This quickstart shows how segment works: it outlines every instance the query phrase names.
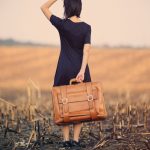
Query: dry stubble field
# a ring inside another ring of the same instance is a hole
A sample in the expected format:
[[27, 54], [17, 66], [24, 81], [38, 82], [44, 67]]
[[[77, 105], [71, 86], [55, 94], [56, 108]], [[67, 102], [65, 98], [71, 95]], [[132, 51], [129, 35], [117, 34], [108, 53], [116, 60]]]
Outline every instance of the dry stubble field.
[[[109, 113], [107, 121], [88, 124], [86, 124], [81, 135], [83, 140], [82, 143], [86, 144], [89, 149], [131, 149], [150, 149], [150, 139], [149, 135], [150, 113], [150, 49], [127, 49], [123, 48], [117, 49], [104, 49], [92, 48], [89, 63], [91, 75], [93, 81], [102, 81], [107, 109]], [[60, 50], [59, 48], [39, 47], [29, 47], [0, 47], [0, 97], [4, 100], [10, 101], [11, 105], [1, 101], [0, 108], [0, 131], [3, 135], [7, 133], [7, 137], [0, 136], [0, 149], [21, 149], [21, 143], [23, 148], [36, 149], [32, 141], [29, 142], [29, 137], [33, 129], [32, 125], [37, 127], [39, 123], [37, 120], [31, 121], [30, 116], [26, 116], [24, 121], [25, 112], [31, 112], [29, 101], [36, 105], [38, 110], [47, 117], [49, 118], [50, 114], [49, 108], [50, 106], [49, 100], [51, 97], [49, 92], [53, 83], [54, 74], [55, 72]], [[48, 130], [42, 123], [48, 124], [51, 127], [49, 135], [45, 134], [46, 140], [41, 142], [49, 145], [46, 149], [56, 149], [59, 144], [55, 142], [60, 140], [62, 136], [59, 128], [53, 125], [46, 120], [40, 122], [42, 134], [45, 128]], [[23, 131], [25, 123], [20, 123], [14, 121], [14, 120], [18, 120], [18, 116], [12, 120], [12, 116], [11, 112], [12, 108], [11, 104], [13, 104], [17, 106], [15, 113], [22, 112], [19, 118], [20, 122], [27, 122], [31, 125], [28, 132]], [[30, 84], [35, 84], [34, 87], [36, 89], [35, 85], [40, 88], [41, 94], [38, 98], [31, 94], [27, 88]], [[13, 120], [16, 124], [16, 128], [11, 124]], [[28, 103], [30, 107], [24, 108]], [[9, 139], [15, 137], [13, 141]], [[19, 140], [16, 134], [19, 134]], [[42, 144], [41, 149], [44, 147]], [[4, 111], [4, 105], [6, 109]], [[39, 143], [35, 144], [39, 146]], [[24, 113], [21, 108], [25, 111]], [[27, 142], [29, 143], [27, 147]]]

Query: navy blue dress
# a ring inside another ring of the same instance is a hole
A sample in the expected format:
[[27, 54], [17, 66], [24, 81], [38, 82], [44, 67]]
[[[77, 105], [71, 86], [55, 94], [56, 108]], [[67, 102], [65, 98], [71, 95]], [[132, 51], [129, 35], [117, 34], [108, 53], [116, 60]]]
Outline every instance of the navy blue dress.
[[[76, 77], [80, 70], [82, 64], [83, 52], [84, 44], [87, 43], [91, 43], [91, 26], [88, 24], [84, 22], [74, 22], [69, 19], [62, 19], [57, 16], [52, 14], [49, 20], [50, 20], [51, 24], [55, 26], [59, 33], [61, 46], [61, 49], [59, 57], [55, 74], [53, 86], [68, 85], [71, 78], [76, 78]], [[90, 82], [91, 80], [90, 72], [88, 64], [87, 65], [85, 71], [84, 79], [83, 82]]]

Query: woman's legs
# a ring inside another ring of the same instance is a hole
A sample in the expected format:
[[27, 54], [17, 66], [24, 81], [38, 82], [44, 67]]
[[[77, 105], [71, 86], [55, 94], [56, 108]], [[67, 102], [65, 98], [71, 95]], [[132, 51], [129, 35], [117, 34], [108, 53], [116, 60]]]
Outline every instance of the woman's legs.
[[64, 141], [69, 141], [69, 125], [64, 125], [62, 128], [63, 133]]
[[[81, 130], [83, 123], [75, 123], [77, 124], [73, 124], [74, 135], [73, 139], [78, 142], [79, 140], [79, 138]], [[69, 141], [69, 133], [70, 129], [69, 131], [69, 125], [66, 125], [62, 126], [63, 135], [64, 139], [64, 141]]]
[[83, 123], [78, 123], [73, 125], [74, 129], [74, 140], [78, 142], [79, 140], [79, 138], [81, 130]]

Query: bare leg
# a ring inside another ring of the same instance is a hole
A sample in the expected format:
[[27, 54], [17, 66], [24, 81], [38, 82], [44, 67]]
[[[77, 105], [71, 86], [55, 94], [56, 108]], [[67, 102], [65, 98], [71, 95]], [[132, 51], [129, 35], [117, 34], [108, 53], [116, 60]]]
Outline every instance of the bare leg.
[[82, 128], [83, 123], [77, 123], [79, 124], [75, 124], [73, 125], [74, 129], [74, 140], [78, 142], [79, 141], [79, 137], [81, 130], [81, 126]]
[[62, 125], [63, 137], [64, 137], [64, 141], [69, 141], [69, 125], [64, 125], [63, 127]]

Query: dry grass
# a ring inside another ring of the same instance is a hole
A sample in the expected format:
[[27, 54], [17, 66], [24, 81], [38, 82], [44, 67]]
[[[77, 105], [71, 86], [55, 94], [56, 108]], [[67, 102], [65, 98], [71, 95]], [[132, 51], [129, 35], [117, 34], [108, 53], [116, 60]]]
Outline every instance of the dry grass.
[[[150, 49], [100, 49], [92, 48], [89, 63], [92, 79], [94, 81], [102, 81], [105, 91], [122, 91], [126, 90], [139, 91], [146, 91], [150, 90], [150, 77], [149, 79], [150, 73]], [[1, 70], [0, 79], [0, 88], [13, 89], [21, 89], [25, 88], [27, 84], [27, 80], [30, 78], [31, 79], [38, 84], [39, 84], [42, 89], [49, 90], [53, 82], [55, 72], [59, 55], [60, 49], [56, 48], [50, 49], [52, 48], [28, 47], [0, 47], [0, 66]]]
[[[46, 99], [43, 99], [40, 87], [35, 84], [32, 80], [28, 80], [28, 84], [26, 93], [27, 97], [24, 97], [24, 100], [19, 98], [12, 102], [10, 102], [4, 99], [0, 98], [0, 149], [9, 149], [16, 150], [20, 149], [33, 150], [33, 149], [58, 150], [59, 145], [63, 138], [60, 130], [60, 126], [53, 125], [52, 116], [51, 97], [46, 97]], [[107, 119], [102, 121], [90, 122], [85, 122], [81, 134], [81, 139], [86, 148], [82, 148], [82, 150], [91, 150], [102, 149], [106, 150], [117, 149], [143, 149], [148, 150], [150, 147], [150, 101], [148, 95], [142, 95], [138, 103], [132, 100], [130, 93], [122, 93], [125, 95], [118, 95], [118, 97], [110, 99], [106, 96], [104, 96], [108, 115]]]
[[[106, 150], [113, 149], [150, 149], [150, 91], [149, 93], [150, 87], [150, 53], [149, 49], [92, 49], [91, 51], [91, 55], [89, 63], [92, 79], [94, 81], [101, 81], [103, 84], [105, 101], [109, 117], [104, 121], [87, 123], [86, 122], [81, 134], [82, 142], [86, 144], [86, 149], [102, 149]], [[59, 128], [53, 125], [51, 115], [51, 97], [50, 92], [56, 68], [59, 55], [59, 48], [52, 49], [48, 48], [32, 47], [0, 47], [0, 66], [1, 70], [0, 79], [0, 143], [0, 149], [11, 149], [15, 150], [23, 148], [31, 149], [35, 148], [35, 141], [44, 142], [41, 146], [45, 149], [58, 149], [57, 147], [62, 139], [62, 135]], [[40, 144], [42, 143], [36, 143], [36, 146]], [[44, 144], [48, 144], [46, 148]]]

